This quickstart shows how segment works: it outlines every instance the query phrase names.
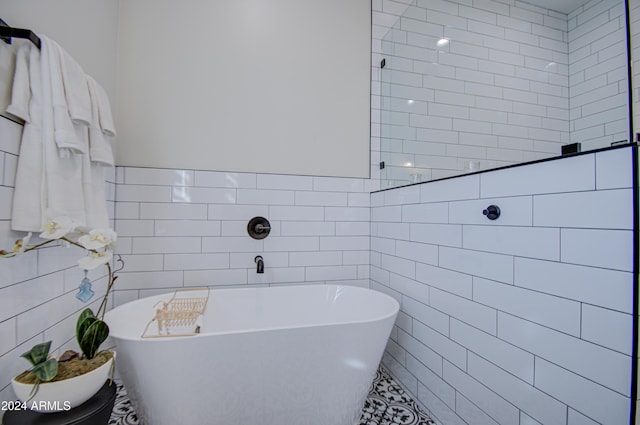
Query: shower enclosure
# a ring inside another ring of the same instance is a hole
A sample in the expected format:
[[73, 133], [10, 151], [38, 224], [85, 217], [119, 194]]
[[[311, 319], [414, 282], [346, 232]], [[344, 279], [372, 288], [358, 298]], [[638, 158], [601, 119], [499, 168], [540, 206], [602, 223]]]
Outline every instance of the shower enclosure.
[[630, 141], [626, 4], [619, 0], [600, 0], [578, 5], [555, 1], [552, 7], [528, 3], [474, 2], [471, 8], [466, 2], [418, 0], [411, 4], [388, 32], [382, 42], [384, 65], [381, 70], [380, 143], [382, 188], [441, 178], [559, 155], [563, 145], [573, 145], [567, 149], [586, 151]]

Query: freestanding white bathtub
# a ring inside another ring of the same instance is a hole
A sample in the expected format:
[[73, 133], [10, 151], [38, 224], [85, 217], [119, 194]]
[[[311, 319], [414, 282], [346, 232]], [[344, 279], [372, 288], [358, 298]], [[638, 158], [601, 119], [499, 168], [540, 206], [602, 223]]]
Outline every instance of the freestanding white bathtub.
[[399, 309], [398, 302], [384, 293], [362, 288], [330, 285], [305, 285], [298, 286], [212, 290], [199, 336], [141, 339], [145, 326], [155, 313], [154, 306], [161, 300], [168, 301], [172, 294], [151, 297], [127, 303], [108, 312], [105, 318], [118, 353], [117, 369], [137, 412], [145, 425], [353, 425], [359, 416]]

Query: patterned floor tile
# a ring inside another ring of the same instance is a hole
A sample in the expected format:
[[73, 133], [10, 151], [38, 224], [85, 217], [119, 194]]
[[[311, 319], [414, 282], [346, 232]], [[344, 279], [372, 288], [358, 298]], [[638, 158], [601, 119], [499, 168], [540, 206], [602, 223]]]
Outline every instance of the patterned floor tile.
[[[361, 415], [359, 425], [436, 425], [391, 377], [382, 367], [377, 372]], [[108, 425], [140, 425], [139, 421], [128, 398], [125, 388], [119, 383], [117, 399]]]
[[129, 399], [126, 390], [122, 384], [118, 382], [116, 399], [109, 423], [109, 425], [139, 425], [140, 423]]
[[378, 370], [363, 409], [359, 425], [436, 425], [429, 417], [391, 377], [382, 367]]

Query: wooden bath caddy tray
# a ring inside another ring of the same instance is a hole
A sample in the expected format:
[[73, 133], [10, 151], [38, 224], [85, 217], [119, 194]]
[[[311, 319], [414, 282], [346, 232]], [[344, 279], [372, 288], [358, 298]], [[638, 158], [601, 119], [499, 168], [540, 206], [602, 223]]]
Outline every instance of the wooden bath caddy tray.
[[[170, 300], [166, 302], [162, 301], [156, 304], [156, 314], [148, 323], [143, 331], [142, 338], [174, 337], [177, 336], [192, 336], [200, 333], [200, 326], [198, 323], [198, 318], [204, 315], [210, 292], [209, 288], [186, 288], [176, 290]], [[157, 322], [157, 328], [150, 325], [154, 322]], [[160, 304], [163, 307], [157, 308]]]

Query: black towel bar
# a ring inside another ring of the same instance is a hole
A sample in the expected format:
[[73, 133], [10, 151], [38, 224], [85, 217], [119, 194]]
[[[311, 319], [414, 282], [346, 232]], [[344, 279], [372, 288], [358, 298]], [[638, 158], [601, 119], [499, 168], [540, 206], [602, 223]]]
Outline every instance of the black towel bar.
[[9, 26], [0, 18], [0, 38], [8, 44], [11, 44], [11, 38], [21, 38], [30, 40], [31, 42], [39, 48], [41, 48], [41, 41], [37, 35], [32, 31], [28, 29], [14, 28]]

